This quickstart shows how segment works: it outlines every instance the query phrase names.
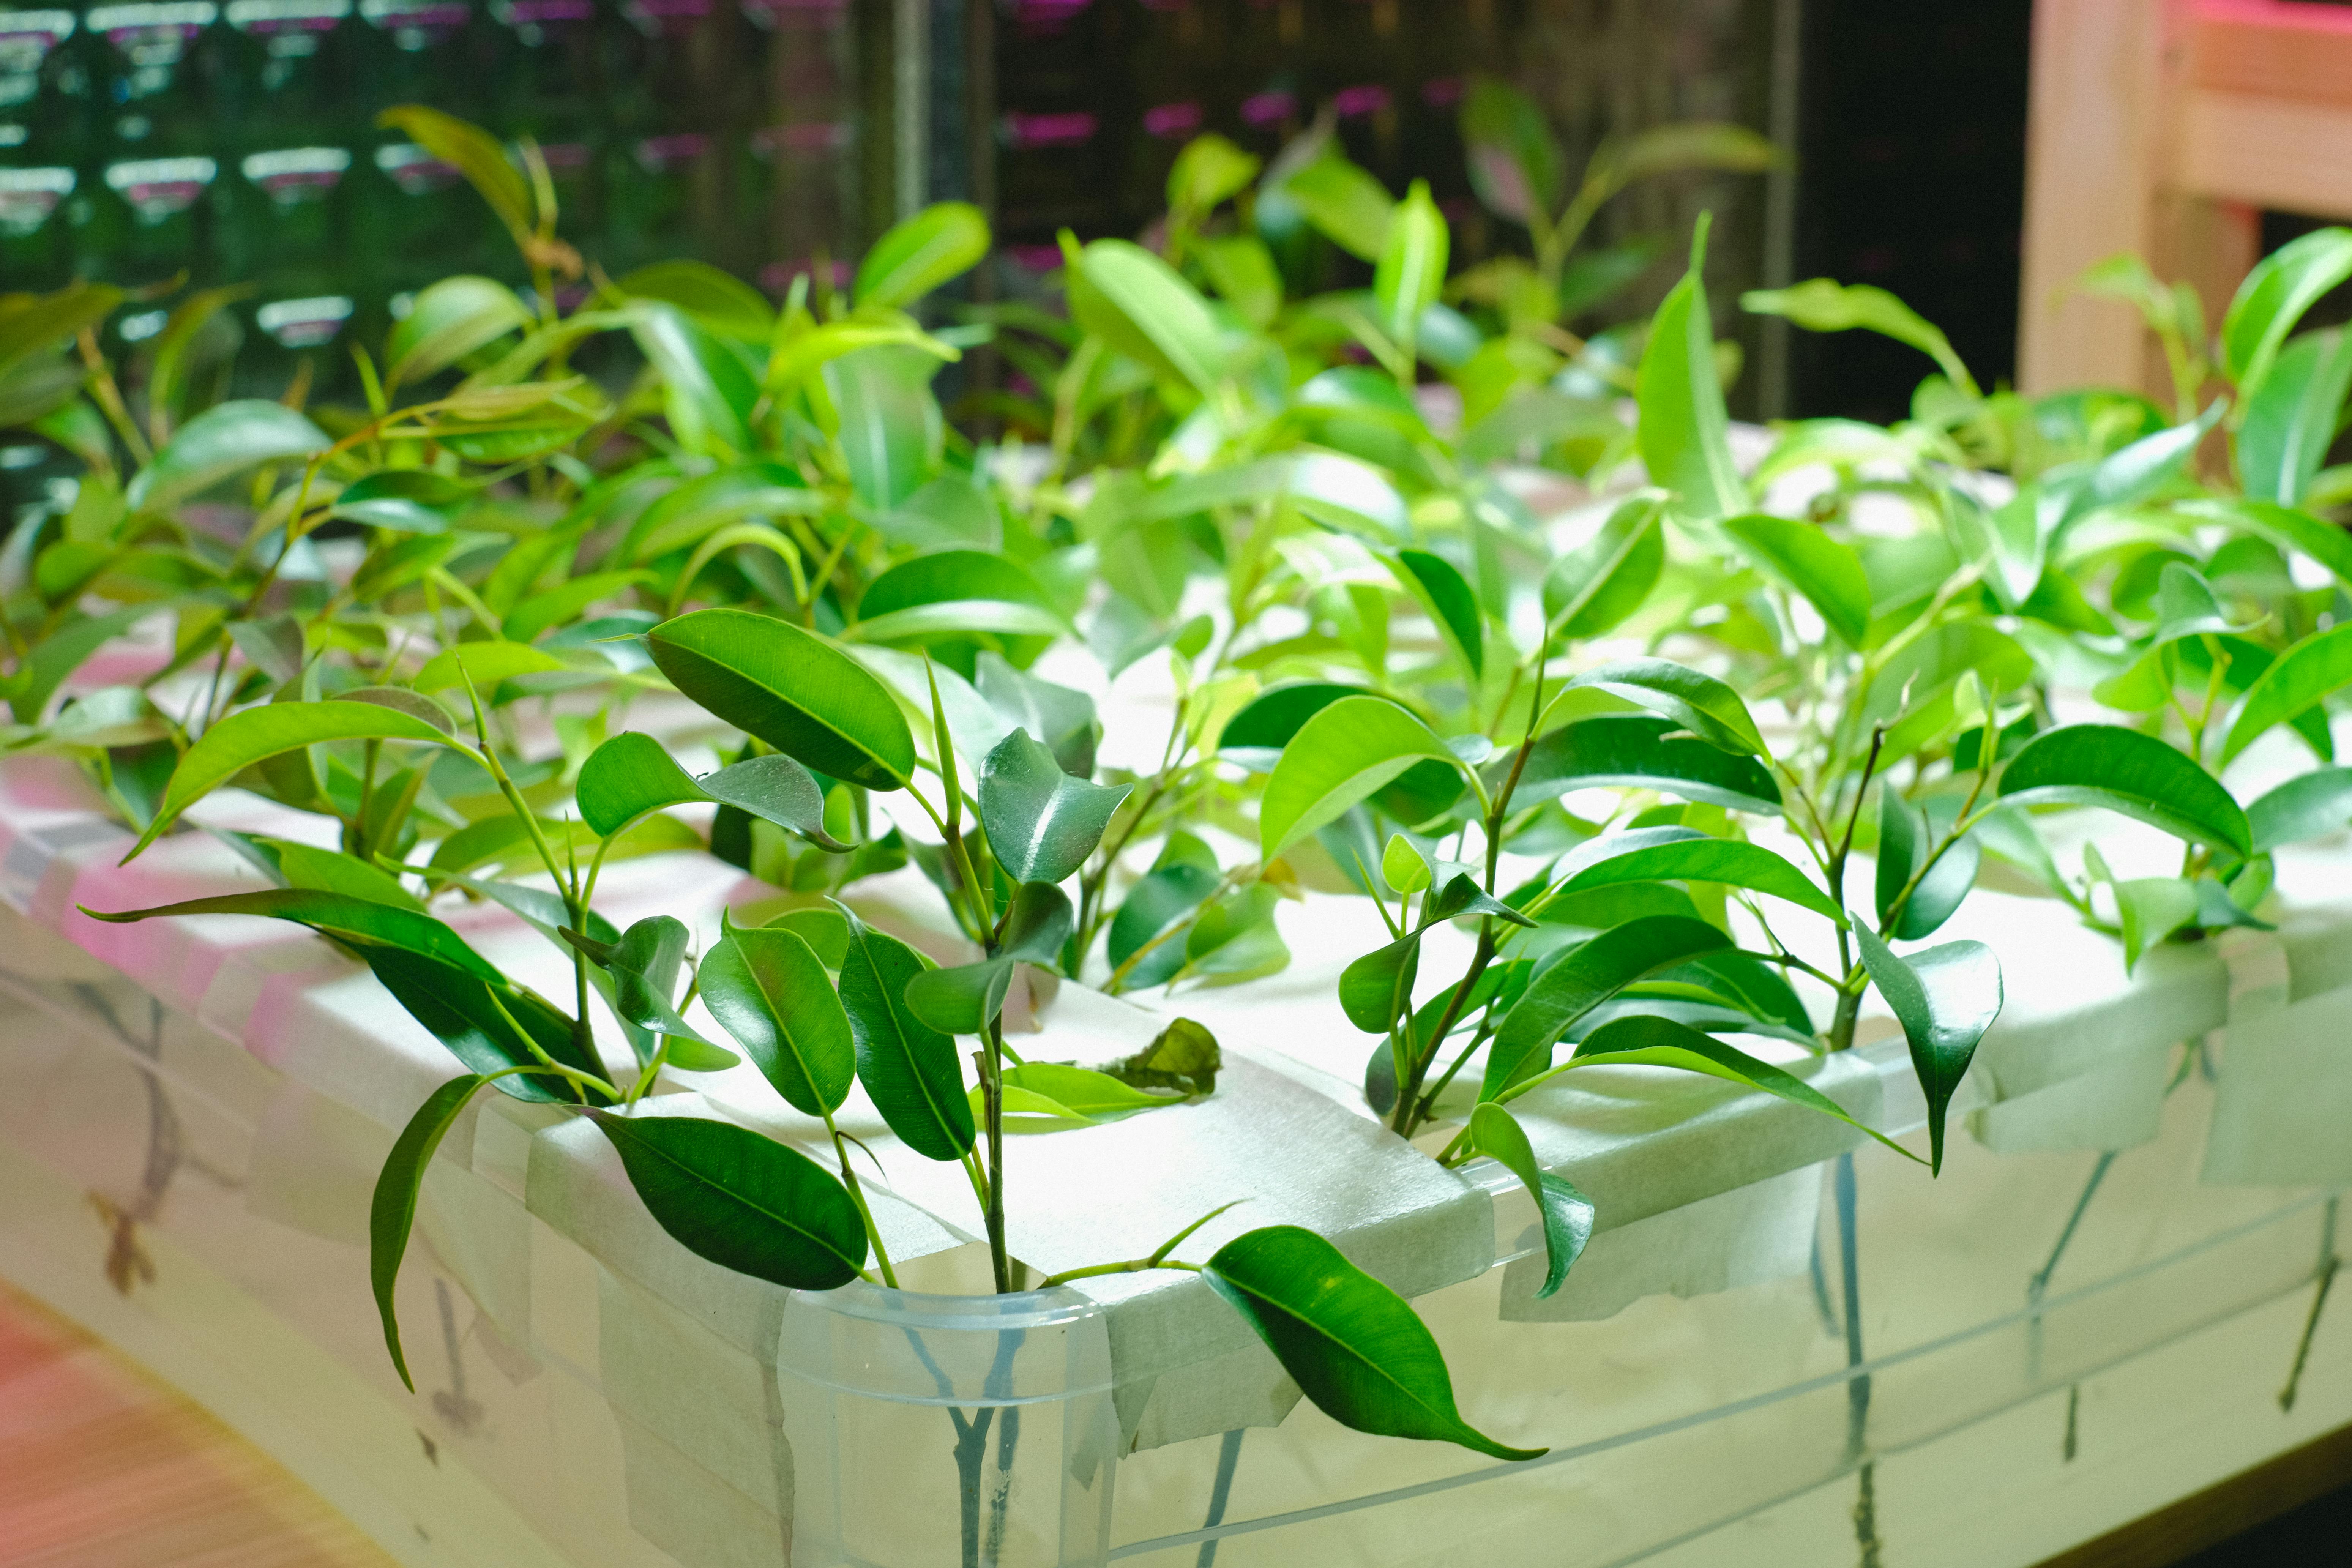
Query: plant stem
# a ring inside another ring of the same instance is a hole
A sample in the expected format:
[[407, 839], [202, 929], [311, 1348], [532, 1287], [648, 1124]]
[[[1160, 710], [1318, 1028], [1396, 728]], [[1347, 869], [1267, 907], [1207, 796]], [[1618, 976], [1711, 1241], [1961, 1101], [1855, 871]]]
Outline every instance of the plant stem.
[[893, 1289], [898, 1288], [894, 1268], [846, 1152], [845, 1143], [831, 1115], [827, 1112], [824, 1121], [839, 1161], [843, 1183], [856, 1207], [873, 1247], [884, 1286]]

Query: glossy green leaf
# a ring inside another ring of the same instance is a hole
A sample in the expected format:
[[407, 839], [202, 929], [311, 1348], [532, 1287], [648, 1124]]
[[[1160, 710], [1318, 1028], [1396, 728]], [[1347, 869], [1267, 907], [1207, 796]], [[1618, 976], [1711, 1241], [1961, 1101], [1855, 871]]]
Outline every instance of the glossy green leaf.
[[2331, 834], [2352, 823], [2352, 767], [2320, 767], [2301, 774], [2274, 788], [2246, 807], [2252, 845], [2256, 853]]
[[2246, 816], [2217, 779], [2162, 740], [2115, 726], [2079, 723], [2048, 731], [2032, 740], [2008, 763], [1997, 784], [1997, 794], [2006, 804], [2095, 805], [2136, 818], [2187, 840], [2208, 843], [2242, 858], [2252, 853]]
[[1768, 1093], [1847, 1123], [1906, 1158], [1916, 1158], [1899, 1144], [1854, 1120], [1843, 1109], [1800, 1078], [1679, 1022], [1660, 1016], [1636, 1016], [1613, 1020], [1591, 1032], [1579, 1045], [1570, 1061], [1538, 1079], [1528, 1080], [1503, 1098], [1513, 1098], [1558, 1075], [1580, 1068], [1622, 1065], [1661, 1067], [1713, 1077]]
[[2192, 500], [2177, 504], [2176, 510], [2191, 517], [2230, 524], [2269, 541], [2284, 549], [2294, 550], [2332, 572], [2341, 583], [2352, 584], [2352, 534], [2304, 510], [2250, 499], [2233, 498], [2215, 500]]
[[1007, 1090], [1019, 1089], [1043, 1098], [1079, 1118], [1097, 1122], [1181, 1102], [1181, 1096], [1148, 1092], [1104, 1073], [1069, 1064], [1030, 1062], [1007, 1068], [1003, 1078]]
[[1688, 270], [1654, 313], [1637, 377], [1638, 447], [1652, 480], [1674, 492], [1677, 514], [1704, 521], [1727, 517], [1747, 510], [1747, 492], [1731, 458], [1727, 441], [1727, 417], [1716, 369], [1712, 322], [1702, 277], [1710, 216], [1702, 213], [1694, 234]]
[[1904, 1029], [1916, 1077], [1927, 1101], [1932, 1170], [1940, 1172], [1948, 1107], [1964, 1077], [1979, 1040], [2000, 1014], [2004, 999], [2000, 964], [1990, 948], [1975, 941], [1953, 942], [1898, 957], [1864, 921], [1853, 927], [1868, 973]]
[[[331, 515], [373, 527], [425, 535], [446, 532], [454, 518], [479, 494], [478, 488], [425, 469], [388, 469], [364, 475], [344, 487], [336, 498]], [[353, 597], [370, 603], [391, 588], [353, 578]], [[421, 554], [437, 549], [445, 554], [449, 546], [413, 545], [411, 549]]]
[[1195, 257], [1211, 285], [1222, 299], [1254, 327], [1263, 330], [1274, 323], [1283, 304], [1283, 283], [1273, 257], [1265, 244], [1254, 234], [1211, 237], [1196, 244]]
[[1105, 787], [1065, 773], [1051, 750], [1017, 729], [988, 754], [982, 767], [977, 792], [981, 819], [995, 858], [1018, 883], [1057, 883], [1075, 874], [1097, 846], [1115, 812], [1133, 789], [1131, 784]]
[[1725, 682], [1675, 661], [1643, 658], [1614, 660], [1581, 672], [1561, 684], [1561, 693], [1590, 688], [1616, 695], [1669, 719], [1717, 748], [1740, 755], [1769, 756], [1769, 752], [1741, 697]]
[[280, 872], [289, 888], [321, 891], [422, 912], [425, 906], [391, 873], [350, 854], [281, 840], [274, 846]]
[[1167, 982], [1183, 965], [1184, 943], [1172, 938], [1160, 942], [1130, 967], [1128, 962], [1170, 926], [1192, 913], [1220, 887], [1221, 876], [1214, 854], [1197, 837], [1180, 829], [1171, 835], [1150, 870], [1134, 883], [1111, 922], [1106, 942], [1106, 955], [1114, 971], [1125, 972], [1127, 986], [1137, 989]]
[[721, 1070], [736, 1064], [737, 1057], [708, 1041], [678, 1015], [673, 1001], [690, 934], [684, 923], [667, 915], [637, 920], [610, 945], [567, 931], [564, 939], [586, 952], [612, 975], [614, 1009], [625, 1023], [670, 1040], [668, 1060], [683, 1069], [699, 1071]]
[[1655, 587], [1665, 564], [1664, 536], [1659, 521], [1663, 505], [1654, 497], [1637, 496], [1620, 505], [1590, 541], [1562, 555], [1547, 573], [1542, 590], [1546, 618], [1557, 636], [1572, 640], [1602, 637], [1636, 613]]
[[631, 334], [646, 359], [657, 370], [665, 411], [674, 437], [689, 452], [707, 453], [723, 461], [749, 451], [754, 444], [748, 420], [761, 393], [758, 376], [736, 346], [705, 330], [688, 313], [661, 300], [631, 300], [624, 313]]
[[904, 1003], [912, 1015], [929, 1028], [947, 1035], [979, 1036], [1001, 1013], [1017, 961], [1008, 956], [952, 967], [927, 969], [909, 977], [904, 985]]
[[[541, 1055], [579, 1072], [602, 1076], [603, 1066], [582, 1049], [574, 1033], [574, 1021], [532, 993], [501, 981], [486, 980], [469, 970], [405, 948], [373, 945], [359, 949], [377, 980], [416, 1021], [467, 1068], [485, 1075], [510, 1067], [538, 1067]], [[578, 1104], [583, 1091], [570, 1081], [549, 1076], [521, 1076], [500, 1079], [495, 1087], [514, 1099]], [[586, 1089], [591, 1104], [608, 1102], [602, 1089]]]
[[1511, 1447], [1488, 1437], [1461, 1420], [1442, 1352], [1420, 1319], [1400, 1296], [1345, 1259], [1329, 1243], [1300, 1226], [1278, 1226], [1250, 1231], [1220, 1247], [1202, 1272], [1209, 1284], [1239, 1312], [1318, 1408], [1342, 1424], [1375, 1435], [1451, 1441], [1495, 1458], [1511, 1460], [1535, 1458], [1547, 1450]]
[[1483, 675], [1485, 654], [1483, 619], [1475, 594], [1454, 564], [1428, 551], [1408, 549], [1398, 552], [1396, 571], [1400, 580], [1422, 603], [1474, 676]]
[[887, 344], [858, 349], [824, 363], [821, 374], [838, 419], [837, 440], [854, 494], [862, 504], [877, 511], [887, 511], [907, 502], [939, 470], [944, 441], [943, 417], [929, 385], [940, 362], [920, 350]]
[[974, 1147], [975, 1126], [964, 1096], [955, 1040], [923, 1022], [904, 1001], [908, 983], [926, 969], [925, 960], [903, 942], [872, 929], [836, 902], [848, 929], [848, 947], [840, 970], [839, 996], [853, 1033], [857, 1077], [895, 1135], [919, 1154], [938, 1161], [954, 1161]]
[[1872, 592], [1858, 552], [1851, 546], [1832, 539], [1816, 525], [1759, 514], [1748, 514], [1727, 521], [1725, 531], [1769, 572], [1804, 597], [1850, 647], [1863, 647], [1871, 620]]
[[1159, 257], [1129, 241], [1106, 238], [1085, 247], [1073, 271], [1083, 282], [1083, 292], [1073, 290], [1073, 313], [1090, 331], [1111, 326], [1117, 347], [1135, 346], [1146, 352], [1146, 363], [1173, 374], [1203, 394], [1223, 377], [1228, 347], [1209, 305], [1192, 286]]
[[2147, 878], [2112, 882], [2116, 901], [2127, 975], [2135, 971], [2138, 959], [2154, 945], [2199, 919], [2200, 904], [2198, 885], [2175, 878]]
[[2300, 237], [2263, 258], [2242, 280], [2224, 315], [2220, 332], [2221, 368], [2237, 384], [2242, 397], [2252, 398], [2270, 373], [2284, 343], [2305, 312], [2326, 293], [2352, 276], [2352, 229], [2328, 227]]
[[1282, 900], [1275, 889], [1262, 882], [1239, 889], [1205, 906], [1185, 936], [1185, 963], [1177, 978], [1230, 984], [1276, 973], [1287, 965], [1290, 955], [1274, 916]]
[[1382, 879], [1392, 891], [1408, 896], [1429, 886], [1433, 879], [1432, 868], [1422, 852], [1403, 834], [1391, 836], [1381, 856]]
[[[894, 566], [876, 578], [857, 602], [858, 620], [850, 632], [861, 641], [882, 641], [989, 630], [1054, 634], [1067, 630], [1067, 623], [1034, 574], [1015, 563], [986, 550], [950, 549], [925, 553]], [[1026, 610], [1026, 615], [1003, 616], [1000, 610]], [[928, 617], [912, 614], [921, 609], [935, 612]]]
[[215, 896], [141, 910], [104, 912], [84, 909], [83, 913], [110, 923], [129, 923], [151, 918], [214, 914], [257, 916], [290, 921], [342, 942], [361, 946], [388, 946], [415, 952], [485, 980], [499, 981], [501, 973], [443, 921], [416, 909], [388, 904], [346, 893], [307, 888], [284, 888]]
[[677, 486], [648, 506], [608, 558], [617, 565], [644, 562], [691, 548], [730, 524], [748, 518], [769, 518], [823, 510], [823, 495], [809, 489], [795, 472], [776, 463], [757, 462], [729, 466]]
[[746, 1052], [786, 1101], [807, 1115], [823, 1116], [838, 1109], [846, 1096], [856, 1072], [856, 1046], [848, 1016], [817, 954], [801, 936], [789, 930], [768, 927], [734, 931], [706, 955], [699, 972], [700, 994], [712, 1015]]
[[187, 421], [130, 482], [125, 498], [134, 510], [167, 510], [258, 466], [310, 458], [325, 451], [332, 443], [310, 420], [279, 404], [263, 399], [240, 399], [218, 404]]
[[1397, 705], [1374, 696], [1349, 696], [1329, 703], [1306, 721], [1287, 743], [1266, 784], [1260, 806], [1261, 846], [1265, 858], [1272, 859], [1299, 839], [1328, 824], [1425, 758], [1453, 764], [1454, 756], [1426, 726]]
[[323, 702], [278, 702], [236, 712], [214, 724], [180, 760], [152, 822], [126, 858], [136, 858], [188, 807], [247, 768], [267, 759], [312, 744], [333, 741], [368, 739], [452, 743], [440, 729], [402, 711], [371, 702], [330, 700]]
[[698, 802], [707, 798], [702, 789], [676, 762], [667, 749], [649, 735], [629, 731], [606, 741], [583, 763], [575, 786], [581, 818], [601, 837], [609, 837], [654, 811], [676, 805]]
[[2352, 625], [2344, 625], [2308, 637], [2278, 658], [2253, 683], [2223, 745], [2221, 758], [2225, 765], [2272, 728], [2288, 722], [2352, 683]]
[[386, 387], [424, 381], [512, 332], [530, 330], [537, 321], [532, 312], [508, 286], [485, 277], [460, 275], [442, 279], [415, 292], [409, 312], [395, 322], [385, 342]]
[[73, 340], [83, 329], [98, 327], [125, 299], [122, 289], [110, 285], [78, 281], [44, 296], [16, 296], [10, 301], [13, 308], [0, 314], [0, 374], [14, 370], [45, 350], [55, 349]]
[[1902, 912], [1888, 934], [1898, 940], [1914, 941], [1925, 938], [1947, 921], [1974, 885], [1981, 852], [1973, 836], [1964, 837], [1927, 867], [1937, 838], [1929, 820], [1892, 788], [1882, 786], [1880, 800], [1880, 838], [1875, 865], [1875, 910], [1883, 928], [1887, 924], [1895, 901], [1909, 889]]
[[827, 850], [845, 853], [852, 847], [833, 836], [825, 827], [824, 795], [808, 769], [791, 757], [777, 754], [752, 757], [696, 780], [700, 795], [788, 829]]
[[1075, 914], [1067, 896], [1058, 888], [1045, 882], [1027, 882], [1017, 887], [1003, 918], [999, 951], [1003, 955], [1049, 967], [1057, 965], [1074, 927]]
[[2352, 394], [2352, 335], [2338, 328], [2307, 334], [2288, 342], [2247, 404], [2237, 434], [2236, 450], [2242, 483], [2248, 497], [2289, 507], [2296, 506], [2323, 464], [2337, 432], [2348, 392]]
[[[1676, 721], [1638, 714], [1599, 714], [1544, 733], [1531, 749], [1513, 798], [1519, 806], [1573, 789], [1596, 785], [1651, 788], [1686, 799], [1748, 812], [1776, 815], [1780, 811], [1780, 793], [1769, 770], [1754, 757], [1732, 752], [1701, 740], [1674, 734], [1681, 727]], [[1487, 767], [1490, 787], [1497, 788], [1508, 772], [1508, 758]]]
[[690, 1251], [729, 1268], [795, 1289], [829, 1290], [858, 1277], [867, 1256], [866, 1233], [855, 1204], [836, 1178], [796, 1150], [731, 1123], [686, 1117], [625, 1117], [597, 1111], [595, 1121], [615, 1148], [640, 1198], [663, 1229]]
[[1876, 332], [1925, 353], [1965, 396], [1975, 397], [1979, 388], [1945, 334], [1889, 291], [1869, 285], [1843, 285], [1831, 279], [1818, 278], [1780, 289], [1749, 291], [1741, 297], [1742, 308], [1751, 312], [1781, 317], [1810, 331], [1827, 332], [1861, 329]]
[[1538, 1205], [1547, 1256], [1546, 1277], [1535, 1294], [1539, 1300], [1555, 1295], [1591, 1238], [1596, 1215], [1593, 1203], [1566, 1179], [1541, 1169], [1525, 1132], [1514, 1118], [1499, 1105], [1484, 1102], [1474, 1109], [1468, 1131], [1476, 1151], [1497, 1161], [1519, 1179]]
[[1702, 921], [1664, 915], [1641, 918], [1602, 932], [1569, 952], [1535, 976], [1525, 994], [1506, 1015], [1489, 1051], [1480, 1099], [1489, 1101], [1545, 1069], [1553, 1046], [1579, 1018], [1628, 985], [1701, 954], [1733, 947], [1733, 942], [1721, 929]]
[[1435, 204], [1425, 181], [1416, 180], [1392, 213], [1374, 275], [1374, 294], [1383, 312], [1383, 324], [1391, 338], [1405, 345], [1414, 342], [1421, 316], [1436, 302], [1444, 284], [1451, 237], [1446, 221]]
[[1783, 899], [1844, 924], [1844, 915], [1829, 895], [1787, 858], [1761, 846], [1710, 837], [1684, 826], [1658, 826], [1610, 834], [1580, 847], [1560, 861], [1555, 886], [1562, 895], [1611, 884], [1675, 880], [1716, 882]]
[[941, 202], [929, 205], [897, 223], [867, 249], [853, 285], [853, 297], [859, 307], [904, 307], [918, 300], [979, 263], [987, 253], [991, 233], [981, 209], [962, 202]]
[[1355, 1027], [1369, 1033], [1385, 1033], [1410, 1010], [1420, 955], [1421, 935], [1416, 931], [1352, 961], [1345, 967], [1339, 981], [1338, 995], [1343, 1012]]
[[902, 789], [915, 769], [913, 737], [895, 700], [878, 679], [822, 638], [786, 623], [740, 609], [701, 610], [662, 624], [647, 634], [647, 645], [656, 665], [679, 690], [718, 717], [825, 775], [879, 790]]
[[399, 1133], [380, 1172], [372, 1196], [369, 1225], [371, 1280], [388, 1353], [404, 1384], [413, 1394], [415, 1387], [404, 1355], [394, 1298], [400, 1266], [405, 1252], [423, 1182], [433, 1157], [453, 1123], [486, 1079], [470, 1073], [445, 1083], [429, 1095]]

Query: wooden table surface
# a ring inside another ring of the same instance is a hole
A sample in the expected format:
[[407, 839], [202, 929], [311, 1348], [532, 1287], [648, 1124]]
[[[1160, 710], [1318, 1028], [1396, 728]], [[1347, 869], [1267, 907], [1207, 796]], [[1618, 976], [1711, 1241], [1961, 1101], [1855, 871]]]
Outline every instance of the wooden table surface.
[[0, 1568], [393, 1568], [394, 1561], [282, 1468], [155, 1376], [23, 1294], [0, 1283]]

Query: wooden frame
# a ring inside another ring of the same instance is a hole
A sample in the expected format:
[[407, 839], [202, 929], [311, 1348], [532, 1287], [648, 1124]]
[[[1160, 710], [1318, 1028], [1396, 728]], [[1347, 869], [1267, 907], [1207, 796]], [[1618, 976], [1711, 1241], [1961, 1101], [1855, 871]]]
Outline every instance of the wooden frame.
[[2037, 0], [2034, 20], [2018, 384], [2034, 394], [2090, 383], [2168, 388], [2147, 336], [2127, 306], [2074, 294], [2072, 285], [2087, 266], [2124, 249], [2141, 251], [2160, 278], [2188, 279], [2199, 289], [2213, 321], [2258, 254], [2258, 214], [2266, 208], [2352, 220], [2352, 8], [2275, 0]]

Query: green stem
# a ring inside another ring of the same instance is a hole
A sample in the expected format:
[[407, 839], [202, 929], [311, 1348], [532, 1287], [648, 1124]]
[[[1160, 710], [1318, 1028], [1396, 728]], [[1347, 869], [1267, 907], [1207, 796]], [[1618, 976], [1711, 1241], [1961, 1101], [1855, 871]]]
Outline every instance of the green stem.
[[874, 1250], [884, 1285], [894, 1289], [899, 1288], [897, 1278], [878, 1228], [876, 1225], [860, 1184], [852, 1167], [842, 1135], [828, 1111], [824, 1120], [840, 1163], [843, 1182], [859, 1214]]

